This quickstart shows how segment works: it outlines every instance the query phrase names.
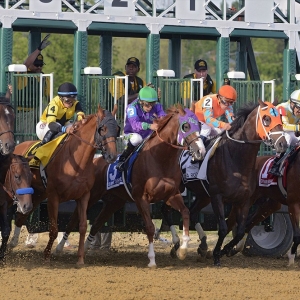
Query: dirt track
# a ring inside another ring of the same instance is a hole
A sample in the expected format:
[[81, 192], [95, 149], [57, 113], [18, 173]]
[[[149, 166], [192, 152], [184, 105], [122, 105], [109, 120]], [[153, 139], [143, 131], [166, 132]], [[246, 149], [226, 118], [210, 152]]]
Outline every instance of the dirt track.
[[[123, 299], [222, 299], [299, 299], [300, 270], [297, 266], [293, 268], [287, 268], [287, 259], [250, 258], [240, 255], [230, 258], [222, 258], [222, 268], [217, 268], [212, 265], [212, 259], [201, 263], [197, 261], [196, 249], [198, 244], [196, 233], [191, 234], [190, 250], [186, 259], [182, 261], [172, 259], [169, 254], [170, 246], [161, 242], [155, 242], [157, 269], [148, 269], [147, 240], [145, 234], [113, 233], [113, 249], [110, 253], [96, 252], [86, 255], [86, 268], [76, 269], [75, 264], [77, 260], [75, 248], [68, 249], [61, 257], [53, 257], [51, 265], [43, 265], [43, 251], [48, 239], [48, 233], [40, 234], [38, 246], [33, 250], [25, 248], [24, 243], [27, 231], [23, 230], [21, 236], [21, 244], [8, 255], [6, 265], [0, 268], [1, 280], [1, 295], [11, 299]], [[70, 238], [71, 245], [76, 245], [78, 238], [77, 234], [73, 233]], [[214, 242], [214, 235], [209, 235], [211, 248]], [[164, 234], [166, 238], [170, 239], [170, 235]]]

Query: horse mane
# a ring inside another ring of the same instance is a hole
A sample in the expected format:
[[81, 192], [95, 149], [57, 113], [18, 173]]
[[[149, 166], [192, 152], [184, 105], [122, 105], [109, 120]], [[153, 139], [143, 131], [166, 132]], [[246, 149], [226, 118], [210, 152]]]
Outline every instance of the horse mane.
[[174, 105], [170, 107], [165, 111], [167, 112], [166, 116], [162, 117], [156, 121], [158, 125], [158, 130], [162, 129], [173, 115], [179, 113], [178, 109], [179, 105]]
[[0, 98], [0, 104], [10, 104], [10, 99], [6, 97], [2, 96]]
[[230, 133], [234, 133], [235, 132], [242, 127], [250, 113], [258, 106], [257, 103], [252, 102], [248, 102], [243, 106], [239, 108], [235, 116], [235, 118], [233, 122], [231, 124], [231, 128], [229, 131]]

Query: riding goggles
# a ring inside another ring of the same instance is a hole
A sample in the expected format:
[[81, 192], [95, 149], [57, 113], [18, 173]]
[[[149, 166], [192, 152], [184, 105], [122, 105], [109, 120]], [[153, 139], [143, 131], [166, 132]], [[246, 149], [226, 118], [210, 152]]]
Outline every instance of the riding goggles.
[[71, 104], [73, 104], [75, 100], [76, 96], [77, 95], [71, 95], [67, 97], [61, 97], [61, 99], [62, 99], [64, 103]]
[[38, 68], [42, 68], [43, 66], [43, 64], [33, 64], [34, 66]]
[[233, 103], [235, 102], [231, 100], [221, 96], [219, 96], [220, 101], [223, 105], [228, 106], [235, 104]]
[[300, 104], [291, 100], [291, 101], [294, 105], [294, 106], [296, 109], [300, 110]]
[[156, 101], [152, 102], [148, 102], [142, 101], [140, 102], [142, 106], [148, 108], [153, 107], [156, 103]]

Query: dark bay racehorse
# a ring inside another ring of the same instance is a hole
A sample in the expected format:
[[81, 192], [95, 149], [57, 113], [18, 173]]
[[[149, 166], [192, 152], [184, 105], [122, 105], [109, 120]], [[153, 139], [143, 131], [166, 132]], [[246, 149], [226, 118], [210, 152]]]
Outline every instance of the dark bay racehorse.
[[[84, 265], [84, 240], [87, 227], [86, 211], [91, 189], [95, 179], [93, 169], [93, 159], [96, 149], [100, 149], [105, 159], [110, 163], [114, 162], [117, 157], [116, 140], [119, 133], [119, 128], [114, 116], [116, 109], [111, 113], [99, 107], [97, 113], [89, 116], [82, 120], [74, 123], [73, 130], [69, 135], [66, 141], [56, 149], [45, 169], [47, 176], [47, 188], [45, 189], [40, 175], [40, 171], [36, 169], [32, 169], [33, 177], [32, 185], [35, 191], [33, 200], [36, 205], [47, 198], [48, 213], [50, 226], [49, 231], [49, 241], [44, 251], [44, 256], [46, 261], [50, 261], [51, 248], [58, 232], [57, 224], [58, 210], [59, 203], [71, 200], [76, 200], [80, 222], [79, 227], [80, 238], [78, 252], [78, 259], [77, 266]], [[35, 141], [28, 141], [17, 145], [15, 152], [23, 155], [27, 150]]]
[[0, 249], [0, 261], [3, 261], [11, 228], [7, 216], [7, 208], [13, 204], [17, 204], [17, 211], [23, 215], [27, 215], [32, 209], [32, 197], [33, 189], [31, 188], [32, 174], [29, 167], [28, 161], [23, 157], [19, 155], [11, 154], [4, 156], [0, 154], [0, 162], [1, 166], [0, 173], [0, 223], [2, 239], [2, 243]]
[[[183, 243], [177, 253], [179, 258], [184, 259], [186, 255], [189, 238], [189, 214], [188, 210], [184, 204], [179, 189], [181, 178], [181, 172], [178, 163], [178, 158], [182, 149], [178, 141], [183, 140], [196, 160], [201, 159], [205, 152], [204, 146], [201, 139], [199, 138], [200, 130], [197, 117], [190, 111], [179, 106], [177, 108], [173, 107], [168, 110], [167, 116], [158, 120], [159, 128], [144, 145], [133, 166], [132, 177], [132, 196], [142, 216], [144, 221], [149, 242], [149, 246], [148, 257], [150, 261], [149, 267], [156, 267], [154, 248], [153, 245], [153, 237], [155, 229], [150, 216], [149, 204], [157, 202], [163, 199], [171, 206], [182, 214], [184, 227], [183, 232]], [[88, 248], [96, 233], [111, 216], [114, 212], [123, 207], [126, 201], [133, 201], [126, 191], [124, 186], [117, 187], [106, 191], [106, 172], [108, 165], [101, 157], [94, 160], [96, 179], [94, 186], [91, 191], [91, 197], [89, 203], [89, 208], [94, 204], [106, 193], [105, 204], [91, 229], [90, 234], [84, 247]], [[78, 217], [75, 211], [65, 233], [63, 240], [57, 247], [57, 251], [62, 251], [64, 242], [72, 230], [78, 223]]]
[[[191, 208], [191, 219], [197, 222], [199, 210], [204, 207], [211, 201], [213, 209], [218, 221], [219, 229], [219, 238], [213, 253], [215, 265], [220, 265], [220, 257], [225, 254], [232, 255], [233, 248], [243, 237], [245, 228], [246, 220], [251, 203], [250, 198], [256, 188], [255, 173], [254, 171], [256, 158], [261, 140], [262, 140], [275, 147], [276, 151], [280, 152], [284, 152], [287, 146], [282, 129], [282, 124], [278, 113], [276, 109], [272, 104], [263, 102], [259, 100], [259, 106], [255, 105], [248, 105], [240, 109], [235, 120], [232, 124], [232, 128], [227, 132], [223, 133], [222, 138], [214, 155], [208, 162], [208, 169], [207, 173], [209, 185], [209, 191], [210, 198], [206, 193], [200, 182], [195, 181], [187, 184], [187, 187], [196, 193], [196, 199]], [[224, 201], [231, 204], [235, 207], [236, 212], [234, 217], [237, 224], [237, 232], [235, 237], [221, 250], [222, 243], [228, 232], [224, 214]], [[205, 236], [203, 231], [201, 234], [200, 222], [197, 229], [200, 239]], [[197, 252], [201, 252], [201, 243]]]
[[14, 110], [10, 102], [10, 100], [4, 97], [0, 97], [0, 222], [2, 238], [2, 244], [0, 250], [0, 260], [3, 260], [6, 249], [7, 241], [9, 237], [10, 229], [7, 218], [8, 195], [13, 198], [18, 205], [17, 208], [20, 213], [27, 214], [32, 208], [32, 200], [30, 192], [31, 175], [27, 161], [16, 155], [12, 154], [15, 148], [14, 134], [15, 114]]
[[14, 127], [15, 115], [14, 110], [10, 102], [10, 100], [4, 97], [0, 97], [0, 154], [3, 155], [7, 155], [13, 152], [15, 147], [14, 134]]
[[[300, 243], [300, 230], [299, 226], [300, 216], [300, 202], [298, 185], [300, 176], [300, 158], [299, 149], [293, 154], [294, 158], [288, 166], [286, 179], [287, 183], [286, 192], [287, 190], [287, 197], [285, 198], [277, 185], [273, 185], [266, 187], [259, 186], [258, 182], [261, 171], [265, 163], [271, 156], [262, 156], [257, 158], [256, 163], [255, 173], [257, 177], [257, 186], [255, 191], [251, 198], [251, 203], [254, 204], [256, 209], [250, 214], [247, 220], [245, 232], [248, 234], [253, 227], [267, 217], [281, 208], [281, 204], [287, 205], [288, 207], [289, 214], [293, 228], [293, 244], [288, 254], [289, 262], [289, 266], [294, 264], [295, 256], [297, 248]], [[231, 229], [235, 225], [234, 218], [235, 210], [232, 210], [228, 219], [228, 225]], [[242, 252], [244, 243], [240, 243], [237, 250]]]

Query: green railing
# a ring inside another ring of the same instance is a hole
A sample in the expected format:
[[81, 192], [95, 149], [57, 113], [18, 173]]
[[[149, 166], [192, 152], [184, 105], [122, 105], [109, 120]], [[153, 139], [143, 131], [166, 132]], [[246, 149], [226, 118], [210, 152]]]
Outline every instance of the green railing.
[[36, 125], [40, 118], [41, 113], [47, 105], [50, 99], [53, 83], [52, 74], [47, 74], [39, 75], [41, 74], [12, 73], [8, 73], [8, 81], [12, 86], [11, 102], [14, 107], [16, 113], [15, 128], [15, 139], [17, 144], [27, 140], [37, 140], [36, 131]]

